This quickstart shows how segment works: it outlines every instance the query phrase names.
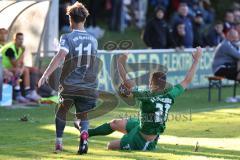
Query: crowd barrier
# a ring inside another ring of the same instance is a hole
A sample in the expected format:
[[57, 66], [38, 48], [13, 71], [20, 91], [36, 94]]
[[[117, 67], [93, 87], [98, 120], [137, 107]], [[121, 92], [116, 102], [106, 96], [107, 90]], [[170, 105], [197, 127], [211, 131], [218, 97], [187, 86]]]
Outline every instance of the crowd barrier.
[[0, 102], [2, 99], [2, 87], [3, 79], [2, 66], [2, 58], [0, 54]]
[[[167, 81], [172, 84], [176, 84], [181, 82], [184, 78], [192, 63], [192, 52], [196, 49], [186, 49], [182, 51], [177, 51], [173, 49], [150, 50], [117, 50], [111, 51], [99, 50], [100, 58], [103, 63], [102, 69], [99, 75], [99, 89], [107, 91], [114, 91], [113, 80], [116, 75], [112, 74], [113, 70], [116, 68], [116, 64], [112, 65], [116, 59], [116, 55], [124, 53], [128, 53], [128, 63], [137, 63], [135, 64], [147, 63], [151, 64], [153, 63], [160, 64], [166, 67], [168, 71], [167, 72]], [[214, 56], [214, 48], [208, 49], [203, 49], [203, 54], [198, 66], [198, 69], [194, 78], [189, 88], [198, 88], [207, 87], [208, 83], [207, 76], [213, 75], [212, 70], [212, 64]], [[132, 71], [131, 74], [132, 77], [138, 77], [141, 73]], [[224, 85], [233, 83], [230, 81], [224, 80], [223, 83]]]
[[[195, 49], [186, 49], [181, 51], [177, 51], [173, 49], [166, 49], [156, 50], [147, 49], [143, 50], [116, 50], [112, 51], [100, 50], [98, 52], [99, 56], [102, 61], [102, 68], [100, 71], [98, 79], [99, 81], [99, 89], [101, 90], [113, 92], [117, 86], [113, 87], [116, 83], [116, 79], [119, 79], [119, 75], [115, 75], [116, 69], [116, 59], [118, 55], [124, 53], [128, 53], [128, 64], [140, 64], [144, 63], [145, 65], [156, 64], [164, 65], [167, 69], [167, 81], [171, 84], [176, 84], [181, 82], [184, 78], [186, 74], [192, 63], [192, 53]], [[208, 86], [208, 81], [206, 77], [212, 75], [212, 63], [214, 56], [214, 49], [203, 49], [203, 54], [198, 66], [198, 69], [192, 83], [188, 88], [200, 88]], [[143, 73], [134, 70], [130, 73], [130, 77], [139, 77]], [[0, 72], [0, 89], [2, 89], [2, 72]], [[223, 80], [224, 85], [232, 84], [232, 81]], [[0, 65], [0, 70], [2, 70], [2, 65]], [[144, 72], [148, 72], [147, 68]], [[0, 99], [2, 93], [0, 91]], [[1, 56], [0, 58], [0, 64], [1, 62]]]

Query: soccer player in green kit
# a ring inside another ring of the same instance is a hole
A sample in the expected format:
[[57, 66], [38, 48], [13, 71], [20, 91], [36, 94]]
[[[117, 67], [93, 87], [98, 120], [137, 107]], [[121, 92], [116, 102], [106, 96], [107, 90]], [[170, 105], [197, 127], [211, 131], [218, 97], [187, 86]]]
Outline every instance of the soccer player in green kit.
[[141, 90], [137, 87], [133, 81], [127, 79], [127, 74], [124, 65], [127, 60], [127, 55], [121, 55], [118, 60], [118, 69], [123, 82], [121, 86], [130, 91], [134, 98], [141, 103], [139, 103], [140, 111], [140, 115], [139, 119], [116, 119], [102, 125], [93, 129], [89, 129], [88, 132], [90, 137], [100, 135], [106, 135], [110, 134], [115, 131], [123, 132], [124, 136], [119, 140], [111, 141], [108, 145], [108, 149], [113, 150], [151, 150], [155, 149], [160, 134], [164, 132], [165, 128], [165, 124], [167, 120], [168, 112], [170, 108], [173, 104], [176, 97], [181, 95], [184, 91], [186, 87], [190, 84], [196, 72], [197, 66], [202, 54], [202, 49], [199, 47], [197, 47], [195, 52], [192, 54], [193, 62], [185, 78], [181, 83], [167, 89], [166, 89], [166, 77], [165, 73], [161, 72], [154, 72], [151, 77], [149, 83], [149, 89], [145, 90]]

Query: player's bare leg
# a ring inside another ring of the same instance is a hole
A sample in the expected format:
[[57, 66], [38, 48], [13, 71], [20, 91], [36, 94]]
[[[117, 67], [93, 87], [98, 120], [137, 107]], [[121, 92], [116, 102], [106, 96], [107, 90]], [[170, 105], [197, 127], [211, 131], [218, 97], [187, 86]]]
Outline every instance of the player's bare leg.
[[30, 73], [28, 68], [26, 67], [24, 67], [23, 70], [24, 83], [25, 89], [27, 86], [30, 90]]
[[55, 119], [56, 131], [56, 138], [55, 149], [55, 153], [61, 152], [63, 150], [62, 139], [63, 134], [66, 123], [66, 120], [67, 114], [72, 105], [72, 100], [64, 100], [63, 104], [60, 104], [60, 105], [57, 111]]
[[26, 95], [25, 97], [30, 100], [34, 101], [38, 101], [41, 97], [39, 96], [35, 90], [31, 90], [30, 83], [30, 71], [28, 67], [23, 67], [23, 75], [24, 81], [23, 79], [25, 89]]
[[120, 150], [120, 140], [115, 140], [110, 142], [109, 142], [107, 146], [107, 149], [112, 150]]

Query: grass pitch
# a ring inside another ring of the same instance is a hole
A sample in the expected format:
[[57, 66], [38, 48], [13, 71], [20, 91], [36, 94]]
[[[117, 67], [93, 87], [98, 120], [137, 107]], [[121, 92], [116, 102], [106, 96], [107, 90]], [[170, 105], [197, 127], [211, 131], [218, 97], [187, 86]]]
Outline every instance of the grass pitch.
[[[0, 107], [0, 159], [66, 159], [107, 160], [141, 160], [184, 159], [182, 160], [191, 159], [240, 159], [240, 103], [228, 104], [223, 102], [219, 103], [214, 98], [212, 103], [207, 102], [207, 89], [199, 89], [197, 90], [189, 90], [182, 96], [176, 99], [176, 104], [170, 109], [169, 121], [165, 132], [160, 138], [157, 149], [152, 152], [142, 152], [110, 151], [106, 150], [106, 146], [107, 142], [121, 137], [122, 135], [116, 132], [106, 137], [95, 137], [90, 139], [89, 146], [89, 154], [82, 156], [76, 155], [78, 144], [78, 131], [74, 128], [72, 123], [69, 123], [65, 130], [64, 139], [64, 152], [57, 154], [53, 154], [55, 134], [54, 119], [54, 106], [40, 106], [33, 108], [21, 108], [13, 109]], [[132, 116], [136, 115], [138, 107], [129, 107], [121, 103], [115, 110], [103, 116], [90, 121], [92, 127], [99, 125], [112, 119], [127, 116]], [[232, 96], [232, 88], [223, 88], [223, 97]], [[22, 122], [18, 119], [24, 115], [29, 115], [29, 122]], [[196, 153], [196, 143], [198, 143], [198, 148]]]

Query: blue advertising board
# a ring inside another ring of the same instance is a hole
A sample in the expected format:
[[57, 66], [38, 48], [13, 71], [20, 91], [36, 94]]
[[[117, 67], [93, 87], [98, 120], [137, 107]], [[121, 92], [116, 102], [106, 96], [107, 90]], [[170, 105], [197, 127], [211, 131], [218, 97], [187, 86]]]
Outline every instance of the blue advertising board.
[[[119, 50], [109, 51], [101, 50], [99, 51], [100, 57], [103, 63], [101, 71], [99, 75], [99, 89], [107, 91], [114, 91], [113, 80], [116, 76], [111, 73], [117, 68], [115, 61], [118, 55], [124, 53], [128, 53], [128, 64], [139, 64], [143, 63], [156, 64], [160, 64], [166, 67], [168, 71], [167, 72], [167, 81], [172, 84], [176, 84], [181, 82], [184, 78], [190, 67], [192, 63], [192, 53], [195, 49], [188, 49], [181, 51], [176, 52], [176, 50], [172, 49], [168, 49], [164, 50]], [[204, 49], [202, 57], [199, 63], [197, 72], [195, 77], [189, 88], [196, 88], [207, 87], [208, 83], [206, 76], [213, 75], [212, 70], [212, 64], [214, 56], [214, 49], [207, 49], [209, 50]], [[138, 77], [141, 73], [136, 71], [130, 72], [130, 77]], [[224, 84], [229, 84], [232, 82], [227, 81], [223, 81]]]
[[2, 99], [2, 89], [3, 79], [2, 66], [2, 58], [0, 54], [0, 102]]

